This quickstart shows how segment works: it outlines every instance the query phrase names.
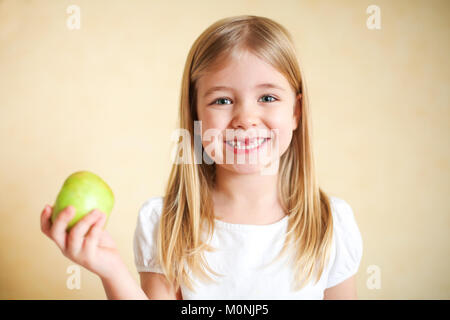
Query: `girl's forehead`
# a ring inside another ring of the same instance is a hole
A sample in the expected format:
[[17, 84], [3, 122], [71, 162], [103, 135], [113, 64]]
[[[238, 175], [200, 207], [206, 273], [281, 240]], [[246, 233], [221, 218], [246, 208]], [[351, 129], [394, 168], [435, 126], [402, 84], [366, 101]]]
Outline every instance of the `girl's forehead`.
[[222, 74], [229, 73], [233, 74], [240, 71], [243, 72], [248, 72], [254, 70], [260, 72], [279, 73], [277, 69], [273, 67], [270, 63], [261, 58], [257, 55], [249, 51], [239, 51], [238, 53], [225, 55], [220, 56], [213, 60], [210, 65], [206, 67], [203, 74], [209, 76], [207, 77], [221, 76]]
[[252, 65], [259, 64], [264, 64], [269, 65], [269, 64], [253, 53], [248, 50], [232, 50], [234, 51], [219, 56], [215, 59], [212, 62], [206, 69], [206, 73], [216, 73], [222, 71], [226, 69], [235, 68], [241, 67], [249, 64], [250, 62]]
[[253, 54], [249, 53], [248, 54], [230, 57], [227, 59], [223, 59], [219, 62], [215, 62], [213, 66], [207, 69], [198, 80], [198, 88], [202, 87], [205, 91], [209, 89], [205, 87], [216, 86], [235, 85], [241, 87], [252, 87], [262, 83], [272, 83], [282, 87], [289, 87], [289, 82], [281, 73], [270, 64]]

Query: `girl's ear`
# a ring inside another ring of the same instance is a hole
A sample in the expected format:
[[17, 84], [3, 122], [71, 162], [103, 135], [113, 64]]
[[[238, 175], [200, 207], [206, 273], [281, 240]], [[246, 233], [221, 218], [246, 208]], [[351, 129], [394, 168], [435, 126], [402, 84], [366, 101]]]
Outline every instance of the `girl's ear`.
[[293, 124], [293, 131], [297, 129], [301, 116], [301, 103], [302, 95], [300, 92], [296, 97], [294, 110], [293, 119], [294, 123]]

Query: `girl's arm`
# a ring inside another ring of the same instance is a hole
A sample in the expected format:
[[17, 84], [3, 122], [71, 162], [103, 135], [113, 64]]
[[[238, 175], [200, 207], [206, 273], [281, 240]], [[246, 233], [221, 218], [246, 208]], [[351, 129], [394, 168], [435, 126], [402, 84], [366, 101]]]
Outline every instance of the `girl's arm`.
[[181, 289], [176, 290], [173, 285], [169, 283], [164, 275], [160, 273], [148, 272], [140, 272], [140, 277], [142, 290], [145, 292], [149, 299], [162, 300], [182, 300]]
[[126, 266], [122, 265], [117, 267], [117, 271], [114, 276], [109, 278], [105, 277], [101, 277], [102, 282], [106, 295], [109, 300], [148, 300], [149, 298], [143, 290], [139, 286], [129, 272]]
[[324, 292], [324, 300], [357, 300], [356, 283], [355, 276], [353, 276], [333, 287], [328, 288]]

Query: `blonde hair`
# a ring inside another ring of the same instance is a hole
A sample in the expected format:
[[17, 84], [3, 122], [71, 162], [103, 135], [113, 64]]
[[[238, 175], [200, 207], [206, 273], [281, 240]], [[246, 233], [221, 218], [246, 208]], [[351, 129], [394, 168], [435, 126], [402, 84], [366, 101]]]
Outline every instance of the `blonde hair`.
[[[278, 191], [285, 211], [288, 215], [288, 228], [284, 245], [278, 257], [286, 253], [291, 248], [296, 290], [303, 288], [315, 275], [317, 283], [327, 263], [331, 249], [333, 224], [329, 198], [318, 186], [315, 173], [310, 127], [310, 120], [306, 90], [296, 56], [296, 51], [289, 32], [277, 22], [265, 17], [243, 15], [219, 20], [206, 29], [196, 40], [189, 52], [184, 69], [180, 100], [179, 127], [187, 130], [191, 133], [190, 151], [183, 155], [187, 161], [172, 166], [166, 189], [158, 233], [158, 258], [167, 279], [178, 288], [182, 284], [194, 291], [194, 287], [191, 274], [205, 281], [212, 280], [208, 273], [218, 275], [210, 267], [204, 257], [204, 250], [215, 250], [207, 244], [214, 230], [214, 210], [211, 193], [214, 184], [215, 164], [196, 163], [194, 152], [194, 121], [198, 120], [196, 109], [197, 80], [207, 71], [213, 70], [215, 66], [237, 51], [243, 49], [248, 50], [270, 64], [285, 76], [296, 93], [302, 93], [301, 106], [301, 116], [287, 151], [281, 156], [279, 166]], [[206, 232], [207, 238], [202, 238], [201, 232]]]

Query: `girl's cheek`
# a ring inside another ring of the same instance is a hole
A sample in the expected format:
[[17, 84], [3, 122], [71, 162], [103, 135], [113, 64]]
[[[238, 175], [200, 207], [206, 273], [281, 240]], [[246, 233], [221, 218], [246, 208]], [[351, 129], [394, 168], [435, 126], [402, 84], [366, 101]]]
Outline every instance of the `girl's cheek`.
[[292, 131], [288, 130], [283, 130], [280, 134], [279, 141], [280, 139], [280, 145], [285, 146], [289, 145], [292, 138]]
[[[219, 144], [223, 139], [222, 134], [223, 129], [221, 127], [221, 123], [208, 122], [206, 121], [202, 123], [202, 144], [205, 149], [209, 146], [207, 145], [213, 144], [215, 140], [219, 140]], [[210, 149], [209, 147], [208, 150]]]
[[224, 115], [217, 112], [211, 111], [208, 110], [203, 112], [201, 117], [200, 119], [202, 122], [202, 128], [207, 129], [214, 128], [218, 128], [219, 130], [224, 121], [225, 116]]
[[292, 139], [293, 134], [292, 121], [287, 123], [283, 121], [284, 122], [277, 123], [273, 123], [271, 129], [275, 129], [272, 134], [273, 136], [274, 134], [277, 143], [277, 147], [280, 155], [284, 153], [286, 151], [290, 144]]

